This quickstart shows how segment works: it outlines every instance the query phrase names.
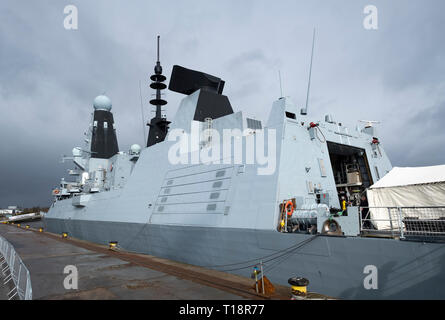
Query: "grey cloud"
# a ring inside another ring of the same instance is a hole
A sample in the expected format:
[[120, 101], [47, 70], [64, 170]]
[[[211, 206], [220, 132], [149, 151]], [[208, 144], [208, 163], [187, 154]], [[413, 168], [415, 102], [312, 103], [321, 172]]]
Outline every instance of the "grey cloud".
[[235, 70], [235, 71], [240, 68], [244, 68], [249, 66], [249, 65], [258, 63], [265, 64], [269, 64], [268, 60], [265, 56], [262, 50], [258, 49], [254, 50], [250, 50], [246, 52], [244, 52], [226, 62], [226, 66], [228, 69]]

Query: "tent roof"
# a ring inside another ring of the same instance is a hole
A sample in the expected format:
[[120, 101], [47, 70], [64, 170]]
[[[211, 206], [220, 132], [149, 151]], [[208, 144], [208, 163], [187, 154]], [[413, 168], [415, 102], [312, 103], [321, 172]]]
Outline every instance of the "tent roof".
[[371, 189], [378, 188], [401, 186], [424, 184], [443, 182], [445, 182], [445, 165], [437, 165], [439, 166], [421, 167], [395, 167], [386, 175], [376, 183], [370, 187]]

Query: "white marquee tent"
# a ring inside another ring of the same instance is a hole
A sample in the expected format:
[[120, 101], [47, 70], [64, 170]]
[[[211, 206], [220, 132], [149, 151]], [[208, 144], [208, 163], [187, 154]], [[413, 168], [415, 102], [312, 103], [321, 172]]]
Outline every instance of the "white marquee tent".
[[[385, 176], [367, 190], [367, 194], [371, 217], [374, 221], [374, 225], [380, 230], [385, 229], [390, 229], [389, 214], [388, 209], [378, 209], [375, 207], [426, 207], [445, 206], [445, 165], [425, 167], [395, 167]], [[420, 218], [431, 218], [435, 219], [443, 216], [444, 210], [436, 210], [431, 213], [431, 210], [410, 210]], [[397, 219], [393, 218], [396, 214], [395, 209], [391, 211], [391, 217], [397, 222], [391, 224], [393, 228], [398, 228]], [[420, 216], [424, 213], [428, 211], [428, 217]]]

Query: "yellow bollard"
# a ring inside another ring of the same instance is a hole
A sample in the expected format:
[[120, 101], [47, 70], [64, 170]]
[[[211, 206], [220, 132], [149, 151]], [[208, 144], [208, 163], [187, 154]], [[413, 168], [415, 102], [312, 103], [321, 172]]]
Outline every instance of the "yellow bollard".
[[115, 250], [117, 247], [118, 242], [116, 241], [113, 241], [109, 242], [109, 249], [111, 250]]
[[43, 232], [43, 228], [41, 226], [39, 229], [39, 232]]
[[309, 280], [306, 279], [301, 277], [294, 277], [289, 279], [288, 278], [288, 282], [291, 286], [292, 295], [295, 296], [306, 296], [307, 292], [307, 287], [309, 283]]
[[297, 292], [306, 294], [307, 292], [307, 287], [305, 286], [293, 286], [291, 287], [293, 292]]

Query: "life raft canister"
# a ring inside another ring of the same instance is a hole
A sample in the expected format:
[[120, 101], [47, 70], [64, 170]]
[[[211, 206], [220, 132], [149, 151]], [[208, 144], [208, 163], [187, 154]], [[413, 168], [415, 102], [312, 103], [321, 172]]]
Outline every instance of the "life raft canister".
[[[290, 217], [294, 211], [294, 206], [292, 200], [289, 200], [285, 205], [285, 211], [286, 211], [288, 216]], [[291, 207], [289, 211], [289, 206]]]

